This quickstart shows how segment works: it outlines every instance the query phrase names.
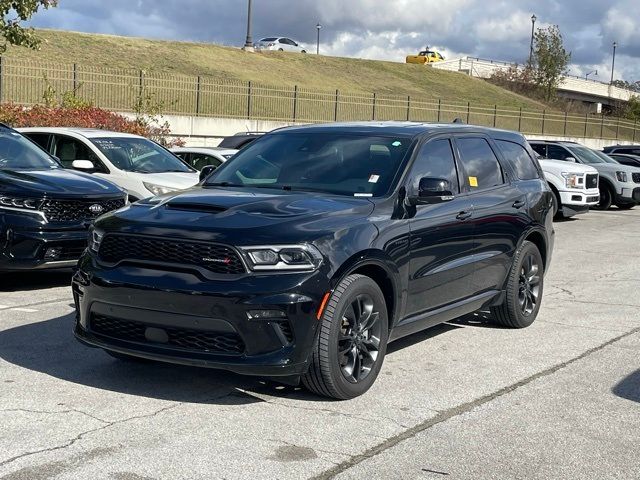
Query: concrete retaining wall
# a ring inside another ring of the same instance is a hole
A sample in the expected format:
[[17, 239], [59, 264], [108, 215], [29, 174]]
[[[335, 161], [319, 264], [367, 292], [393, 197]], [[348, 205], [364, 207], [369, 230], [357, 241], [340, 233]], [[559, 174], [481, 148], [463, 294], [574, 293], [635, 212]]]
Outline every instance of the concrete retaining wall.
[[[168, 115], [164, 117], [169, 123], [174, 136], [182, 138], [188, 146], [217, 146], [223, 137], [230, 136], [238, 132], [253, 131], [267, 132], [274, 129], [292, 125], [292, 123], [269, 121], [199, 117]], [[574, 141], [595, 149], [601, 149], [608, 145], [619, 144], [628, 144], [632, 142], [596, 139], [590, 138], [529, 135], [528, 138], [539, 140], [555, 140]]]

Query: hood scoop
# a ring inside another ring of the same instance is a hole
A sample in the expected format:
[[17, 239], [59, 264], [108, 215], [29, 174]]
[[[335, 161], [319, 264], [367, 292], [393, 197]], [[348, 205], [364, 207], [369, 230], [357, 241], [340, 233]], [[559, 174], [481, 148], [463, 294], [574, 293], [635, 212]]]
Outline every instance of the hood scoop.
[[188, 211], [193, 212], [200, 212], [204, 213], [217, 214], [225, 212], [228, 208], [226, 207], [202, 203], [186, 202], [170, 202], [166, 204], [166, 208], [174, 210]]

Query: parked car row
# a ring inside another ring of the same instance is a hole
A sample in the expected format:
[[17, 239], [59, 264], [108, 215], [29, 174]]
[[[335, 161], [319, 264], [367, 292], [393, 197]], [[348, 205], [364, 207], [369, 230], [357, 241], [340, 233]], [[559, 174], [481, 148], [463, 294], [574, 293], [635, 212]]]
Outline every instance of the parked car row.
[[77, 313], [75, 337], [122, 360], [149, 359], [272, 377], [294, 384], [301, 382], [314, 393], [340, 399], [351, 398], [368, 391], [380, 371], [388, 342], [477, 310], [490, 309], [495, 322], [511, 328], [525, 328], [533, 323], [541, 306], [545, 274], [551, 261], [554, 240], [553, 217], [587, 212], [590, 206], [630, 208], [640, 202], [640, 169], [619, 163], [607, 155], [570, 142], [529, 141], [517, 133], [460, 124], [438, 125], [400, 122], [292, 126], [266, 135], [243, 134], [232, 137], [242, 149], [180, 148], [172, 152], [142, 137], [90, 129], [45, 128], [13, 129], [0, 125], [0, 270], [77, 267], [71, 280]]

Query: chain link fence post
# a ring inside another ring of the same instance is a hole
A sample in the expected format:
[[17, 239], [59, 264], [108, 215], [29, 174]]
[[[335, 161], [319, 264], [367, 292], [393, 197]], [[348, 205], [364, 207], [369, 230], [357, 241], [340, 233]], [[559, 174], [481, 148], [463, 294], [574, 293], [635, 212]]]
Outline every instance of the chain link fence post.
[[196, 91], [196, 116], [199, 116], [201, 112], [201, 76], [197, 76]]
[[376, 118], [376, 99], [377, 97], [375, 92], [373, 93], [372, 102], [372, 120], [375, 120]]
[[542, 115], [542, 135], [544, 135], [545, 122], [546, 116], [546, 109], [544, 109]]
[[410, 121], [410, 114], [411, 102], [411, 98], [409, 94], [407, 97], [407, 103], [406, 120], [409, 121]]
[[441, 119], [441, 99], [438, 99], [438, 107], [437, 118], [437, 122], [440, 123]]
[[522, 132], [522, 117], [523, 109], [521, 105], [519, 108], [518, 127], [518, 131], [521, 132]]
[[339, 95], [339, 91], [340, 90], [336, 89], [335, 96], [335, 100], [334, 117], [334, 121], [337, 121], [338, 119], [338, 113]]
[[297, 112], [298, 92], [298, 86], [296, 85], [294, 86], [293, 101], [293, 113], [292, 118], [293, 116], [293, 122], [296, 122], [297, 116]]
[[252, 101], [252, 82], [250, 81], [248, 82], [247, 99], [247, 119], [251, 119]]

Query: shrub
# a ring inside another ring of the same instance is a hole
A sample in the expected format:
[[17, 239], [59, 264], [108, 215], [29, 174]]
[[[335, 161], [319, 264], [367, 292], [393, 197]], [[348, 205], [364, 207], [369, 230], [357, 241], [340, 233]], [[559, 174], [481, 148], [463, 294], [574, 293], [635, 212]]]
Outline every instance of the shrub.
[[36, 105], [31, 107], [26, 107], [9, 103], [0, 105], [0, 121], [13, 127], [28, 127], [32, 126], [45, 127], [66, 127], [95, 128], [139, 135], [149, 138], [167, 147], [178, 146], [183, 144], [182, 140], [170, 138], [170, 129], [168, 124], [155, 124], [141, 118], [131, 119], [116, 113], [89, 105], [53, 106]]

